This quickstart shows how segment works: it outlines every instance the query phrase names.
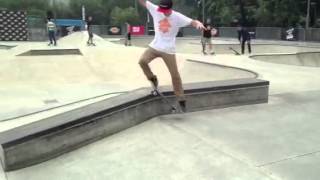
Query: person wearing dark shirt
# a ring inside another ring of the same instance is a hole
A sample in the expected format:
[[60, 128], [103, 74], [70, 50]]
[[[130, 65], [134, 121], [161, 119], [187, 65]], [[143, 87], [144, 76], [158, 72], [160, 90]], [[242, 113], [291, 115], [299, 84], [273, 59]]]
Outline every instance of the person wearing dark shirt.
[[89, 16], [87, 22], [86, 21], [87, 25], [87, 29], [89, 37], [87, 43], [88, 46], [92, 46], [91, 45], [95, 46], [94, 42], [93, 44], [93, 39], [92, 24], [92, 20], [93, 20], [92, 16]]
[[251, 37], [249, 32], [247, 28], [245, 27], [243, 27], [240, 32], [239, 40], [241, 43], [241, 53], [244, 54], [245, 52], [245, 45], [247, 42], [248, 47], [248, 51], [251, 55]]
[[206, 24], [205, 27], [206, 29], [203, 30], [202, 35], [202, 41], [201, 39], [202, 47], [202, 51], [205, 56], [207, 54], [206, 49], [206, 45], [208, 45], [210, 53], [210, 54], [214, 54], [215, 53], [211, 50], [213, 49], [212, 44], [212, 37], [214, 33], [215, 35], [216, 30], [210, 25]]

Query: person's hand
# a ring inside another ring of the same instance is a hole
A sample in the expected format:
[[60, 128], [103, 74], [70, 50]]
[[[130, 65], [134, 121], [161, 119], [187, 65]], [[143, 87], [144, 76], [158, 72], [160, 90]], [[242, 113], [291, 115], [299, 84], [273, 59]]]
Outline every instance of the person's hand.
[[197, 26], [196, 27], [197, 29], [202, 31], [203, 30], [207, 30], [203, 24], [199, 21], [197, 21]]
[[207, 30], [203, 24], [199, 21], [198, 20], [194, 20], [192, 23], [192, 26], [199, 30], [204, 31], [202, 30]]

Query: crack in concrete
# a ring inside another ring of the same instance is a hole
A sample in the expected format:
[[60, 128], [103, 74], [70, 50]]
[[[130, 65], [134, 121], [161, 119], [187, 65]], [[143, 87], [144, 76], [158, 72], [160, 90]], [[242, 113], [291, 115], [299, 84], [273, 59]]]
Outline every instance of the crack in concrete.
[[287, 161], [297, 159], [303, 157], [310, 156], [320, 153], [320, 150], [318, 150], [313, 152], [297, 155], [293, 156], [282, 159], [275, 161], [270, 162], [255, 166], [258, 167], [264, 167], [276, 164]]

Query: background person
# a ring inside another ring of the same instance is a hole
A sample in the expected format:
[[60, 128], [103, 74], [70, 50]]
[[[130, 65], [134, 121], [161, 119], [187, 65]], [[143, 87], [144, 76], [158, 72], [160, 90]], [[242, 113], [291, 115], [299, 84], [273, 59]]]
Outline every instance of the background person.
[[87, 23], [87, 29], [89, 37], [87, 43], [88, 46], [92, 46], [91, 45], [95, 46], [94, 41], [93, 43], [93, 38], [92, 23], [93, 19], [92, 16], [89, 16], [86, 23]]
[[126, 27], [127, 31], [125, 39], [125, 46], [131, 46], [131, 25], [128, 23], [126, 23]]
[[206, 49], [206, 47], [207, 45], [209, 49], [209, 53], [212, 55], [216, 53], [213, 52], [213, 47], [212, 40], [213, 36], [217, 33], [217, 30], [212, 27], [211, 25], [207, 24], [205, 26], [206, 29], [202, 31], [202, 37], [201, 41], [202, 45], [202, 52], [205, 56], [207, 54]]
[[250, 55], [252, 51], [251, 50], [251, 38], [250, 34], [248, 30], [248, 28], [244, 27], [243, 27], [240, 32], [239, 41], [240, 39], [241, 45], [241, 53], [244, 54], [245, 52], [245, 46], [246, 42], [248, 46], [248, 51]]
[[49, 38], [49, 42], [50, 41], [48, 45], [51, 46], [53, 44], [55, 46], [57, 45], [56, 40], [55, 34], [56, 32], [56, 25], [52, 20], [51, 18], [48, 18], [47, 29]]

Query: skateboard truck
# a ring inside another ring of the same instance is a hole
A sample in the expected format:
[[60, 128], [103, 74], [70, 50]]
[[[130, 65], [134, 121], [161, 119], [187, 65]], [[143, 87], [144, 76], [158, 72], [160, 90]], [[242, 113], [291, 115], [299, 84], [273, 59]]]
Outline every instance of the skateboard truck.
[[169, 105], [171, 109], [171, 113], [173, 114], [178, 112], [178, 108], [170, 103], [168, 99], [166, 99], [168, 98], [164, 96], [162, 92], [159, 92], [161, 91], [157, 88], [154, 88], [152, 92], [150, 93], [154, 96], [160, 96], [165, 103]]

